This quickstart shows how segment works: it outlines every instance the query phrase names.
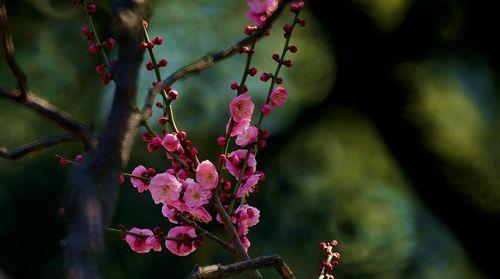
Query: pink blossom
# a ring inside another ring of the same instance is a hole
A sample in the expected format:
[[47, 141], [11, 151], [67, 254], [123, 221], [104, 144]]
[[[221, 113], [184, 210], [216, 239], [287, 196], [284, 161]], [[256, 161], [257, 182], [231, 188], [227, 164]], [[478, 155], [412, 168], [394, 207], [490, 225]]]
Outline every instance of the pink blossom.
[[259, 221], [260, 214], [260, 210], [247, 204], [245, 204], [241, 206], [235, 211], [235, 215], [237, 215], [237, 221], [239, 225], [242, 225], [248, 227], [252, 227], [256, 225]]
[[236, 196], [240, 198], [248, 194], [248, 193], [252, 193], [254, 190], [255, 184], [256, 186], [259, 181], [260, 177], [260, 174], [254, 174], [249, 177], [244, 184], [241, 185], [238, 190]]
[[250, 120], [252, 116], [254, 108], [254, 104], [250, 98], [248, 94], [241, 94], [230, 102], [230, 106], [229, 107], [231, 116], [235, 122], [239, 122], [243, 120]]
[[272, 91], [269, 101], [272, 106], [275, 107], [283, 106], [288, 96], [288, 95], [285, 88], [281, 87], [278, 87]]
[[278, 0], [247, 0], [247, 5], [248, 3], [249, 9], [247, 15], [250, 21], [251, 22], [261, 27], [265, 21], [276, 9], [278, 5]]
[[[147, 190], [148, 190], [148, 184], [145, 180], [133, 177], [131, 177], [130, 180], [134, 187], [137, 188], [138, 192], [141, 193]], [[139, 165], [132, 171], [132, 175], [134, 176], [143, 177], [147, 177], [148, 175], [148, 170], [143, 165]]]
[[176, 135], [172, 134], [169, 134], [165, 135], [161, 144], [167, 150], [173, 152], [177, 151], [181, 147], [180, 142]]
[[240, 146], [243, 147], [247, 145], [256, 141], [258, 136], [258, 128], [255, 126], [251, 126], [242, 133], [237, 136], [235, 143]]
[[246, 236], [242, 236], [241, 235], [240, 240], [246, 252], [248, 252], [248, 250], [251, 245], [251, 244], [247, 237]]
[[191, 208], [187, 210], [195, 219], [201, 221], [205, 223], [208, 223], [212, 221], [212, 217], [204, 207], [200, 207], [196, 208]]
[[179, 212], [177, 209], [167, 204], [163, 204], [162, 210], [162, 214], [169, 219], [170, 222], [176, 224], [178, 223], [178, 220], [176, 218], [176, 217]]
[[148, 229], [140, 229], [133, 227], [129, 232], [136, 234], [140, 234], [145, 236], [143, 237], [131, 234], [127, 234], [125, 237], [125, 241], [129, 244], [130, 248], [137, 253], [147, 253], [150, 251], [151, 247], [146, 241], [148, 237], [153, 235], [152, 231]]
[[197, 237], [196, 233], [194, 228], [189, 226], [178, 226], [170, 229], [167, 236], [170, 238], [178, 238], [183, 240], [166, 240], [165, 244], [168, 250], [174, 254], [180, 256], [186, 256], [196, 250], [193, 239]]
[[150, 236], [146, 239], [146, 243], [150, 246], [150, 248], [157, 252], [160, 252], [162, 250], [162, 246], [160, 241], [157, 237], [153, 235], [154, 236]]
[[[244, 119], [244, 120], [237, 122], [233, 122], [232, 129], [230, 135], [232, 137], [240, 134], [244, 132], [250, 125], [250, 119]], [[231, 118], [226, 127], [226, 132], [228, 131], [231, 121]]]
[[211, 198], [211, 191], [202, 187], [201, 185], [195, 182], [191, 179], [187, 179], [186, 182], [190, 183], [184, 194], [183, 198], [186, 205], [191, 208], [197, 208], [202, 206], [208, 203], [210, 198]]
[[161, 173], [156, 175], [151, 179], [149, 189], [151, 193], [153, 199], [156, 204], [162, 203], [166, 203], [174, 201], [178, 199], [182, 186], [180, 182], [176, 178], [176, 177], [168, 173]]
[[[238, 157], [239, 158], [238, 162], [234, 162], [233, 160], [229, 159], [226, 160], [226, 167], [230, 173], [232, 175], [237, 178], [239, 178], [242, 168], [243, 163], [248, 151], [245, 149], [241, 149], [231, 152], [229, 157], [234, 156]], [[257, 163], [254, 154], [250, 154], [248, 158], [245, 174], [245, 176], [247, 176], [251, 175], [255, 172]]]
[[214, 189], [217, 185], [218, 181], [218, 174], [215, 165], [211, 162], [209, 160], [205, 160], [199, 164], [196, 170], [196, 179], [199, 184], [205, 189], [210, 190]]

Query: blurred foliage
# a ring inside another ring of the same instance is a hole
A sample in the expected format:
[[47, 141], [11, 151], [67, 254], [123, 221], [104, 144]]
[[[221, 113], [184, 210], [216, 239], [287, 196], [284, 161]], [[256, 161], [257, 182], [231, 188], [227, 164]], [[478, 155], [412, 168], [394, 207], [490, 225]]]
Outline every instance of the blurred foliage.
[[[282, 76], [290, 95], [285, 108], [276, 110], [264, 123], [266, 129], [287, 139], [282, 145], [259, 153], [259, 164], [269, 177], [250, 202], [262, 209], [261, 223], [250, 233], [252, 256], [280, 253], [302, 279], [314, 275], [319, 256], [318, 242], [339, 238], [343, 264], [337, 278], [485, 278], [474, 267], [453, 234], [422, 203], [377, 131], [363, 115], [348, 108], [337, 108], [315, 116], [313, 123], [297, 126], [296, 121], [303, 110], [320, 104], [330, 92], [336, 78], [335, 47], [312, 13], [306, 11], [307, 28], [295, 32], [292, 42], [300, 48], [293, 60], [296, 67], [284, 70]], [[498, 211], [500, 193], [498, 186], [499, 130], [498, 101], [490, 72], [484, 64], [437, 57], [424, 62], [403, 64], [394, 71], [414, 88], [412, 107], [408, 108], [408, 117], [415, 120], [424, 132], [426, 142], [444, 163], [455, 165], [460, 172], [447, 174], [460, 185], [464, 195], [471, 195], [471, 201], [491, 211]], [[28, 75], [31, 89], [97, 129], [104, 125], [114, 86], [102, 87], [93, 69], [100, 58], [87, 55], [86, 44], [79, 31], [85, 23], [81, 12], [75, 11], [69, 1], [11, 1], [8, 8], [18, 58]], [[0, 238], [3, 244], [0, 259], [0, 269], [17, 278], [62, 278], [64, 222], [57, 212], [62, 202], [63, 186], [69, 171], [58, 166], [53, 154], [77, 155], [82, 149], [76, 144], [67, 144], [12, 162], [0, 160]], [[246, 22], [244, 1], [217, 0], [165, 1], [152, 1], [151, 36], [164, 36], [164, 45], [155, 49], [158, 57], [169, 59], [169, 66], [162, 72], [163, 76], [211, 51], [221, 49], [241, 37]], [[240, 79], [245, 59], [237, 55], [211, 69], [175, 85], [182, 97], [174, 106], [179, 125], [189, 133], [203, 158], [214, 159], [218, 151], [215, 138], [222, 133], [228, 117], [227, 106], [232, 95], [229, 84]], [[160, 275], [175, 278], [184, 277], [196, 264], [229, 263], [235, 259], [209, 242], [188, 258], [178, 258], [166, 252], [136, 255], [115, 235], [109, 235], [103, 265], [105, 278], [147, 278]], [[43, 136], [58, 133], [58, 129], [27, 110], [0, 99], [0, 120], [4, 125], [0, 138], [0, 145], [15, 147]], [[140, 195], [126, 183], [122, 186], [119, 206], [113, 224], [142, 227], [169, 226], [147, 194]], [[382, 30], [391, 31], [403, 20], [411, 0], [356, 0]], [[275, 65], [270, 56], [281, 49], [283, 39], [279, 26], [292, 17], [285, 12], [269, 37], [257, 44], [255, 62], [260, 71], [271, 71]], [[148, 153], [138, 137], [129, 167], [142, 164], [162, 169], [167, 167], [161, 155]], [[265, 98], [266, 86], [255, 77], [249, 80], [249, 92], [259, 105]], [[106, 28], [110, 12], [107, 1], [96, 1], [103, 12], [97, 13], [98, 27], [104, 35], [111, 33]], [[143, 70], [140, 77], [138, 105], [153, 81], [151, 73]], [[2, 57], [0, 65], [0, 83], [15, 86]], [[468, 187], [478, 180], [487, 181], [479, 187]], [[225, 233], [214, 225], [215, 232], [221, 236]], [[263, 272], [274, 278], [273, 270]]]

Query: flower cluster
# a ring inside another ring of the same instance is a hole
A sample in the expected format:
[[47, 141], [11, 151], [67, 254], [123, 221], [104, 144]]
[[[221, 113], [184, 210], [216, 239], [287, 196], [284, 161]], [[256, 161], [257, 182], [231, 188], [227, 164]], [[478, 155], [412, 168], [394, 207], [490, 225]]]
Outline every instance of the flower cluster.
[[334, 279], [334, 277], [331, 273], [333, 272], [334, 268], [340, 265], [340, 257], [341, 257], [340, 253], [332, 250], [338, 245], [337, 240], [333, 240], [329, 242], [320, 242], [320, 248], [323, 254], [324, 258], [320, 262], [317, 272], [318, 272], [318, 279]]
[[[163, 98], [163, 102], [157, 102], [156, 107], [162, 110], [163, 115], [158, 121], [161, 126], [169, 124], [159, 132], [154, 131], [145, 120], [140, 123], [148, 130], [141, 135], [148, 152], [159, 152], [164, 153], [171, 166], [158, 171], [154, 168], [141, 165], [135, 167], [131, 173], [124, 173], [120, 178], [120, 183], [124, 180], [123, 175], [129, 176], [132, 184], [139, 194], [148, 192], [153, 202], [161, 206], [162, 215], [174, 224], [165, 237], [159, 227], [153, 230], [134, 228], [128, 231], [122, 227], [119, 231], [132, 250], [138, 253], [158, 252], [162, 250], [162, 240], [168, 250], [177, 256], [185, 256], [195, 251], [202, 243], [204, 236], [210, 233], [198, 224], [212, 222], [213, 217], [222, 224], [231, 237], [230, 243], [218, 240], [235, 251], [247, 251], [250, 246], [248, 237], [249, 229], [259, 223], [260, 210], [248, 204], [248, 197], [258, 190], [258, 184], [265, 180], [265, 174], [257, 169], [256, 153], [266, 146], [267, 131], [261, 128], [263, 118], [271, 113], [274, 109], [285, 105], [288, 95], [279, 72], [283, 67], [292, 67], [292, 60], [284, 58], [287, 53], [297, 53], [298, 47], [289, 44], [292, 33], [296, 25], [304, 26], [306, 22], [298, 17], [303, 5], [303, 1], [294, 1], [289, 8], [295, 16], [293, 22], [283, 26], [283, 34], [286, 40], [281, 55], [273, 54], [272, 59], [277, 63], [274, 73], [261, 72], [260, 80], [265, 83], [270, 81], [265, 103], [260, 105], [260, 111], [254, 102], [246, 84], [247, 78], [257, 76], [259, 70], [251, 65], [251, 59], [255, 52], [255, 41], [240, 48], [240, 53], [247, 56], [247, 62], [240, 83], [234, 82], [229, 87], [237, 92], [227, 107], [229, 116], [224, 135], [217, 137], [217, 143], [222, 149], [217, 161], [204, 160], [200, 162], [198, 158], [198, 150], [187, 137], [187, 132], [178, 129], [175, 123], [171, 106], [173, 100], [179, 99], [179, 92], [171, 88], [166, 88], [162, 81], [160, 69], [169, 63], [166, 59], [157, 60], [154, 53], [154, 48], [165, 43], [162, 37], [149, 38], [148, 30], [148, 22], [143, 20], [143, 41], [137, 47], [148, 53], [150, 58], [146, 65], [147, 71], [154, 71], [155, 81], [151, 83], [159, 92]], [[108, 60], [105, 50], [115, 48], [116, 42], [112, 37], [101, 41], [97, 35], [92, 19], [97, 10], [97, 5], [75, 0], [74, 4], [81, 4], [86, 12], [90, 27], [84, 27], [81, 31], [89, 43], [89, 52], [93, 54], [100, 52], [105, 63], [97, 65], [96, 72], [102, 75], [101, 82], [106, 85], [113, 79], [112, 62]], [[253, 25], [244, 28], [244, 33], [249, 36], [261, 28], [265, 22], [278, 8], [278, 0], [247, 0], [249, 20]], [[73, 162], [60, 156], [60, 163], [64, 165]], [[198, 235], [196, 230], [203, 230], [203, 235]], [[266, 36], [270, 30], [262, 30]], [[83, 158], [74, 161], [80, 163]]]
[[97, 11], [97, 7], [95, 3], [87, 4], [87, 1], [78, 1], [76, 0], [72, 2], [76, 5], [82, 5], [87, 17], [90, 28], [88, 27], [83, 27], [81, 30], [81, 34], [85, 37], [88, 44], [88, 52], [91, 54], [96, 54], [100, 52], [103, 58], [104, 64], [98, 64], [95, 69], [97, 74], [101, 75], [100, 82], [105, 85], [109, 83], [113, 78], [113, 69], [114, 61], [109, 61], [108, 56], [107, 58], [106, 50], [110, 50], [114, 48], [117, 44], [115, 39], [111, 37], [108, 37], [102, 41], [99, 37], [96, 31], [93, 21], [93, 16]]

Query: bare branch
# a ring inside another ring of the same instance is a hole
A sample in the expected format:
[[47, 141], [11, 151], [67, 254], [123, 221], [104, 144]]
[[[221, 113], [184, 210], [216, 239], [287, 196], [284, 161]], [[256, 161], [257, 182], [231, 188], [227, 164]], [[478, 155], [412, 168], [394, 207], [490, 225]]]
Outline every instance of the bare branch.
[[53, 136], [41, 139], [12, 150], [8, 150], [8, 149], [0, 145], [0, 158], [12, 159], [17, 159], [22, 157], [33, 152], [39, 151], [59, 144], [71, 141], [78, 141], [73, 135], [69, 135], [61, 135]]
[[19, 90], [0, 86], [0, 97], [14, 101], [34, 111], [44, 118], [50, 120], [62, 128], [75, 136], [75, 137], [84, 141], [86, 145], [91, 146], [95, 144], [95, 138], [91, 130], [84, 124], [72, 118], [65, 112], [54, 106], [44, 99], [28, 92], [24, 98], [21, 97]]
[[272, 255], [270, 256], [264, 256], [223, 266], [219, 264], [202, 267], [198, 266], [188, 275], [187, 279], [208, 279], [228, 277], [229, 276], [244, 272], [253, 271], [262, 268], [274, 267], [283, 279], [294, 279], [295, 277], [291, 269], [286, 264], [279, 255]]
[[160, 88], [151, 89], [146, 98], [146, 101], [143, 109], [143, 113], [146, 117], [150, 116], [156, 95], [163, 90], [170, 87], [179, 80], [184, 79], [190, 76], [201, 72], [213, 66], [217, 63], [230, 57], [238, 52], [242, 46], [245, 46], [262, 38], [267, 30], [271, 27], [274, 22], [279, 16], [282, 11], [292, 0], [281, 0], [276, 10], [255, 33], [236, 42], [219, 51], [212, 52], [201, 58], [179, 69], [163, 80], [163, 86]]
[[16, 78], [20, 92], [20, 97], [24, 98], [29, 91], [27, 80], [27, 77], [17, 62], [15, 58], [15, 54], [13, 41], [9, 30], [7, 13], [5, 5], [4, 0], [0, 0], [0, 25], [1, 39], [4, 50], [4, 55], [9, 66], [12, 72]]

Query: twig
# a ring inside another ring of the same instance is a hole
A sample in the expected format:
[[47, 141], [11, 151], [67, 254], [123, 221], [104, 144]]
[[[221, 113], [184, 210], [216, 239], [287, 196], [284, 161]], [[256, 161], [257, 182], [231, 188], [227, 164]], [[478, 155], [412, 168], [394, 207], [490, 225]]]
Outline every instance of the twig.
[[188, 219], [181, 215], [179, 215], [179, 217], [182, 221], [183, 222], [187, 223], [201, 231], [202, 231], [203, 235], [204, 235], [223, 247], [225, 249], [235, 254], [236, 254], [236, 250], [235, 249], [232, 245], [227, 242], [222, 240], [218, 237], [202, 227], [198, 224], [195, 222]]
[[194, 270], [188, 275], [186, 279], [201, 279], [220, 278], [229, 276], [248, 271], [256, 270], [262, 268], [274, 267], [283, 279], [294, 279], [295, 277], [291, 269], [286, 264], [279, 255], [272, 255], [270, 256], [265, 256], [243, 261], [228, 265], [219, 265], [221, 264], [206, 266], [204, 267], [196, 266]]
[[38, 151], [63, 143], [71, 141], [77, 141], [73, 135], [69, 135], [65, 134], [66, 135], [60, 135], [48, 137], [38, 140], [15, 149], [10, 150], [0, 145], [0, 158], [11, 159], [17, 159], [22, 157], [30, 153]]
[[184, 79], [190, 76], [201, 72], [213, 66], [217, 63], [232, 56], [238, 52], [240, 48], [258, 40], [263, 37], [267, 29], [269, 29], [273, 23], [279, 16], [281, 12], [291, 0], [281, 0], [276, 10], [265, 22], [260, 29], [251, 35], [244, 38], [234, 43], [219, 51], [212, 52], [201, 58], [179, 69], [163, 80], [162, 88], [154, 88], [150, 90], [144, 106], [143, 113], [149, 114], [153, 106], [156, 95], [163, 90], [170, 87], [179, 80]]
[[17, 62], [15, 58], [15, 54], [13, 41], [9, 30], [7, 13], [5, 5], [4, 0], [0, 0], [0, 25], [1, 39], [4, 50], [4, 54], [7, 62], [12, 72], [16, 78], [20, 92], [20, 97], [24, 98], [29, 91], [27, 80], [27, 77]]
[[84, 124], [79, 121], [72, 118], [65, 112], [54, 106], [44, 99], [28, 92], [24, 98], [22, 96], [19, 90], [0, 86], [0, 97], [14, 101], [34, 111], [44, 118], [50, 120], [62, 128], [75, 136], [75, 137], [84, 141], [86, 145], [91, 146], [95, 145], [96, 140], [91, 130]]

